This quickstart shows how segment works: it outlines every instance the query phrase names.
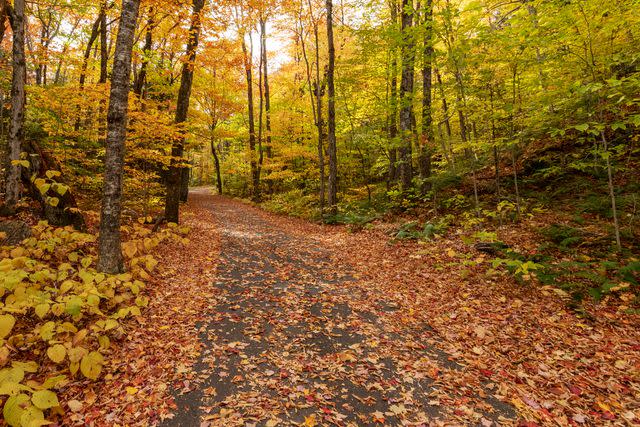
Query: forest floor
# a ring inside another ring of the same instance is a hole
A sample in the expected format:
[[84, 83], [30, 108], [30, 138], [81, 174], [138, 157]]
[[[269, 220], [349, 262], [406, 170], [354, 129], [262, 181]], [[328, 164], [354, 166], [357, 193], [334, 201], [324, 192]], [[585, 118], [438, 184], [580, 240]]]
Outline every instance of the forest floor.
[[640, 423], [640, 319], [602, 306], [591, 319], [579, 319], [553, 291], [519, 284], [507, 276], [488, 276], [481, 260], [466, 267], [462, 255], [474, 250], [459, 241], [445, 238], [431, 243], [394, 242], [379, 228], [351, 234], [346, 228], [325, 226], [271, 214], [239, 201], [213, 195], [206, 188], [193, 191], [183, 219], [193, 229], [188, 247], [166, 247], [148, 311], [141, 317], [111, 368], [116, 374], [77, 398], [90, 406], [72, 417], [75, 422], [102, 424], [161, 424], [166, 426], [341, 425], [624, 425]]

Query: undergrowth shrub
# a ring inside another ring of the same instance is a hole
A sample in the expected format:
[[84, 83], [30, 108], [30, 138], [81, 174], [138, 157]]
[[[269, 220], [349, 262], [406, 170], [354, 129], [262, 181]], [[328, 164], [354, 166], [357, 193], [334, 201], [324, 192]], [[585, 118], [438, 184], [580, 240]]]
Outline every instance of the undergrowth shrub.
[[313, 194], [306, 194], [301, 190], [297, 189], [282, 193], [274, 194], [270, 199], [262, 203], [262, 207], [271, 212], [290, 215], [305, 218], [314, 218], [318, 216], [317, 207], [317, 196]]
[[122, 338], [125, 333], [121, 322], [128, 317], [141, 315], [141, 309], [150, 302], [144, 294], [145, 283], [158, 263], [150, 252], [162, 242], [168, 240], [187, 241], [182, 235], [188, 232], [187, 228], [173, 225], [156, 233], [138, 224], [123, 229], [130, 239], [122, 246], [129, 265], [129, 272], [117, 275], [106, 275], [95, 270], [96, 256], [95, 237], [69, 228], [55, 228], [42, 221], [33, 230], [33, 235], [17, 246], [0, 248], [0, 366], [0, 395], [4, 400], [3, 417], [10, 426], [36, 426], [50, 424], [45, 419], [45, 410], [62, 410], [56, 391], [75, 378], [98, 379], [110, 350], [112, 340]]

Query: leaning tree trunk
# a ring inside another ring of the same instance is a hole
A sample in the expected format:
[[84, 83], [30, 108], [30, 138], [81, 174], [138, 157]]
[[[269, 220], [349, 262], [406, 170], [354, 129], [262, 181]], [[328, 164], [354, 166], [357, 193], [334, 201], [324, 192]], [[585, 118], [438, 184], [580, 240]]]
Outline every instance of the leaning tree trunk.
[[[100, 21], [100, 72], [99, 85], [106, 85], [108, 78], [108, 39], [107, 16], [107, 8], [106, 1], [101, 2]], [[106, 128], [106, 121], [104, 117], [106, 105], [106, 99], [101, 98], [99, 103], [98, 118], [98, 137], [99, 146], [105, 146]]]
[[146, 80], [148, 63], [149, 63], [149, 56], [153, 47], [153, 31], [155, 27], [154, 18], [154, 7], [149, 7], [149, 16], [147, 22], [147, 26], [145, 38], [145, 43], [143, 49], [143, 57], [142, 57], [140, 69], [136, 78], [133, 89], [138, 98], [142, 98], [142, 94]]
[[130, 88], [131, 58], [137, 18], [139, 10], [140, 0], [123, 0], [123, 2], [114, 60], [107, 120], [107, 131], [104, 178], [99, 240], [99, 249], [98, 270], [110, 274], [116, 274], [124, 271], [124, 264], [121, 247], [120, 225], [122, 201], [122, 184], [124, 168], [124, 156], [127, 127], [128, 97]]
[[[316, 107], [316, 125], [318, 136], [317, 151], [318, 149], [318, 162], [320, 178], [320, 192], [319, 196], [320, 202], [320, 211], [323, 215], [325, 206], [326, 180], [324, 152], [325, 154], [325, 144], [324, 142], [326, 137], [322, 106], [323, 106], [322, 97], [323, 99], [324, 85], [320, 78], [320, 55], [318, 23], [314, 21], [313, 25], [314, 29], [315, 55], [316, 70], [315, 75], [315, 88], [314, 88]], [[311, 12], [311, 3], [309, 8]]]
[[402, 142], [399, 151], [399, 173], [403, 192], [407, 191], [411, 185], [413, 175], [412, 166], [412, 153], [413, 105], [414, 77], [414, 42], [412, 30], [412, 20], [411, 2], [408, 0], [402, 0], [402, 7], [401, 15], [402, 27], [402, 44], [401, 51], [402, 73], [400, 92], [401, 107], [400, 112], [400, 127]]
[[[197, 47], [198, 47], [201, 25], [201, 13], [204, 6], [205, 0], [193, 0], [193, 7], [192, 18], [189, 33], [189, 39], [186, 48], [186, 61], [183, 65], [175, 118], [175, 123], [179, 126], [183, 126], [187, 119], [195, 65]], [[179, 209], [182, 185], [182, 169], [184, 168], [181, 158], [184, 152], [185, 133], [185, 129], [180, 129], [180, 137], [172, 147], [171, 153], [172, 157], [171, 163], [167, 179], [165, 211], [165, 217], [168, 222], [179, 223]]]
[[335, 51], [333, 31], [333, 5], [332, 0], [326, 0], [328, 57], [327, 76], [328, 104], [328, 111], [327, 115], [328, 123], [328, 130], [327, 143], [329, 162], [328, 193], [328, 203], [331, 214], [335, 215], [337, 212], [337, 154], [336, 131], [335, 92], [335, 84], [334, 80], [335, 68]]
[[[83, 62], [81, 66], [79, 81], [79, 90], [81, 93], [84, 89], [88, 67], [88, 63], [93, 45], [100, 33], [100, 29], [103, 18], [103, 10], [101, 6], [100, 13], [93, 25], [91, 33], [84, 52]], [[77, 132], [80, 130], [82, 114], [82, 109], [80, 105], [77, 106], [77, 115], [74, 127], [74, 131]]]
[[9, 10], [13, 31], [12, 66], [11, 108], [12, 106], [9, 142], [9, 156], [8, 173], [6, 178], [5, 197], [6, 208], [10, 212], [14, 210], [20, 195], [20, 167], [18, 163], [24, 142], [24, 121], [26, 98], [25, 88], [26, 76], [25, 41], [25, 0], [15, 0], [13, 10]]

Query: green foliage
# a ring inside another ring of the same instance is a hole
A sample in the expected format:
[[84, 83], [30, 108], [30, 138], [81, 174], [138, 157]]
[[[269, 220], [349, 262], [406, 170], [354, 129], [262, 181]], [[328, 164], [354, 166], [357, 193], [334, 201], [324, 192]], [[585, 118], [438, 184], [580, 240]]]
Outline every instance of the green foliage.
[[318, 218], [319, 214], [317, 207], [317, 202], [314, 195], [309, 195], [300, 190], [291, 190], [291, 191], [276, 194], [262, 204], [262, 207], [272, 212], [291, 215], [293, 216], [305, 218]]
[[535, 272], [543, 267], [542, 265], [530, 260], [523, 260], [515, 258], [507, 258], [503, 259], [499, 258], [492, 261], [493, 269], [504, 265], [511, 274], [515, 276], [518, 280], [525, 281], [532, 281], [536, 276]]
[[434, 238], [438, 235], [444, 234], [449, 226], [447, 220], [450, 219], [445, 217], [435, 224], [427, 222], [422, 225], [416, 221], [409, 222], [401, 225], [393, 237], [394, 240], [429, 240]]
[[[150, 253], [158, 244], [168, 239], [182, 240], [188, 229], [174, 226], [153, 234], [149, 229], [136, 225], [123, 229], [130, 237], [124, 245], [124, 251], [130, 266], [130, 273], [110, 276], [95, 271], [95, 237], [68, 228], [54, 228], [41, 221], [33, 230], [33, 236], [25, 240], [18, 246], [0, 248], [0, 360], [0, 366], [7, 366], [0, 370], [0, 395], [9, 396], [4, 405], [3, 414], [9, 426], [45, 425], [43, 411], [60, 405], [54, 389], [61, 387], [75, 377], [94, 380], [99, 377], [113, 339], [117, 339], [125, 333], [121, 322], [128, 317], [140, 315], [149, 300], [144, 295], [145, 283], [158, 263]], [[36, 378], [45, 380], [37, 383]]]
[[558, 224], [553, 224], [542, 229], [541, 233], [547, 238], [563, 249], [567, 249], [578, 245], [584, 241], [584, 234], [581, 230], [566, 225]]

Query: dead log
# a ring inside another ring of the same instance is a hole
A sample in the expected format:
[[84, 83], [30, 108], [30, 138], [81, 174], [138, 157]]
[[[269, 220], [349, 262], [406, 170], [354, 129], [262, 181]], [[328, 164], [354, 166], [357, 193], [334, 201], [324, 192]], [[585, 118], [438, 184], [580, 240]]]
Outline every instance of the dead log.
[[[30, 197], [38, 202], [42, 209], [42, 216], [50, 225], [57, 226], [72, 226], [77, 229], [82, 231], [86, 230], [86, 224], [83, 216], [78, 209], [76, 200], [71, 189], [62, 195], [56, 194], [59, 202], [56, 206], [52, 206], [46, 199], [34, 182], [38, 178], [46, 179], [46, 171], [53, 171], [62, 172], [56, 159], [44, 150], [36, 143], [32, 141], [26, 141], [22, 151], [27, 152], [30, 165], [28, 168], [22, 168], [21, 179], [23, 185]], [[55, 181], [65, 184], [61, 174]]]

